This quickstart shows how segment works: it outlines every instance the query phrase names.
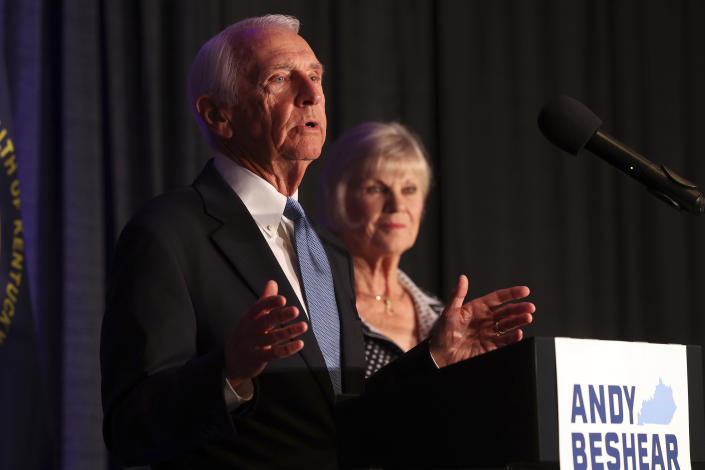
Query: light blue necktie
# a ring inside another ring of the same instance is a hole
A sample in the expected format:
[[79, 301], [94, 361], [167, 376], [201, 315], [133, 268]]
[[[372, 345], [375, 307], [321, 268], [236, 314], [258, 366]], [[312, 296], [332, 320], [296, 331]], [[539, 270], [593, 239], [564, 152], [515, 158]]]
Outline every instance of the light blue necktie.
[[340, 330], [339, 315], [335, 298], [333, 279], [328, 259], [320, 240], [305, 215], [303, 208], [295, 199], [288, 197], [283, 215], [294, 222], [296, 248], [308, 311], [314, 334], [322, 352], [336, 394], [341, 394], [340, 341]]

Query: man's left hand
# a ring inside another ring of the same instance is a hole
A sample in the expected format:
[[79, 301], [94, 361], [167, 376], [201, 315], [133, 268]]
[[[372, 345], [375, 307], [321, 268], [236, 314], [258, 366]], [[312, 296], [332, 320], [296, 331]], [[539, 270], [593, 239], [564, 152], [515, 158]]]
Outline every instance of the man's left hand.
[[434, 329], [429, 344], [431, 354], [437, 365], [443, 367], [484, 353], [521, 340], [523, 336], [521, 327], [532, 323], [535, 306], [529, 302], [514, 302], [528, 296], [530, 292], [527, 286], [519, 286], [498, 290], [479, 298], [463, 303], [468, 290], [468, 280], [465, 275], [461, 275], [452, 297]]

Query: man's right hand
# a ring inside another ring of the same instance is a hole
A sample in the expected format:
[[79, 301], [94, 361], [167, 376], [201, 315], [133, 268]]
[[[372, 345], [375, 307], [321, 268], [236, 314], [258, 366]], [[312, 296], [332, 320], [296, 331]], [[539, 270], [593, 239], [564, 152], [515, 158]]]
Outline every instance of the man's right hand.
[[298, 308], [293, 306], [286, 306], [286, 299], [278, 293], [278, 285], [274, 280], [268, 281], [260, 298], [243, 316], [225, 345], [225, 374], [233, 389], [244, 381], [259, 375], [268, 363], [273, 360], [288, 357], [300, 351], [305, 346], [301, 339], [290, 341], [308, 330], [308, 324], [303, 321], [281, 326], [299, 316]]

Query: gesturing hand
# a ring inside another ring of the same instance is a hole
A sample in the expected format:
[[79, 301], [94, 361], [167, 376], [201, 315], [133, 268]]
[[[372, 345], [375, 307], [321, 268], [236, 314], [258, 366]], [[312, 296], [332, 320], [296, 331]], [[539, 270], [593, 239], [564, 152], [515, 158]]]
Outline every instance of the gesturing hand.
[[532, 322], [535, 307], [531, 302], [507, 303], [527, 297], [530, 292], [527, 286], [519, 286], [498, 290], [463, 304], [468, 288], [468, 280], [465, 275], [461, 275], [452, 297], [434, 329], [429, 344], [431, 353], [438, 366], [443, 367], [464, 360], [521, 340], [523, 333], [519, 328]]
[[302, 321], [283, 326], [282, 324], [291, 321], [299, 315], [298, 309], [293, 306], [285, 306], [287, 300], [282, 296], [278, 294], [278, 286], [274, 280], [268, 281], [260, 298], [244, 315], [227, 341], [225, 347], [225, 374], [231, 385], [235, 387], [245, 380], [258, 376], [270, 361], [290, 356], [302, 349], [304, 345], [302, 340], [289, 341], [305, 332], [308, 328], [308, 324]]

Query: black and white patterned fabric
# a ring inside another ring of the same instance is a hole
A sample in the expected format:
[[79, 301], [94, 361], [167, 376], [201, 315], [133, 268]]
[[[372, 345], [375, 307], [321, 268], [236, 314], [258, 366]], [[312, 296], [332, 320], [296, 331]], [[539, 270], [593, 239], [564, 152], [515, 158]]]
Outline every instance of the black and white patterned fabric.
[[[426, 339], [433, 326], [442, 312], [444, 305], [441, 300], [420, 288], [402, 271], [398, 269], [398, 278], [401, 285], [411, 295], [417, 317], [419, 333], [419, 339]], [[378, 370], [404, 353], [393, 341], [362, 319], [364, 340], [365, 339], [366, 378], [373, 374]]]

